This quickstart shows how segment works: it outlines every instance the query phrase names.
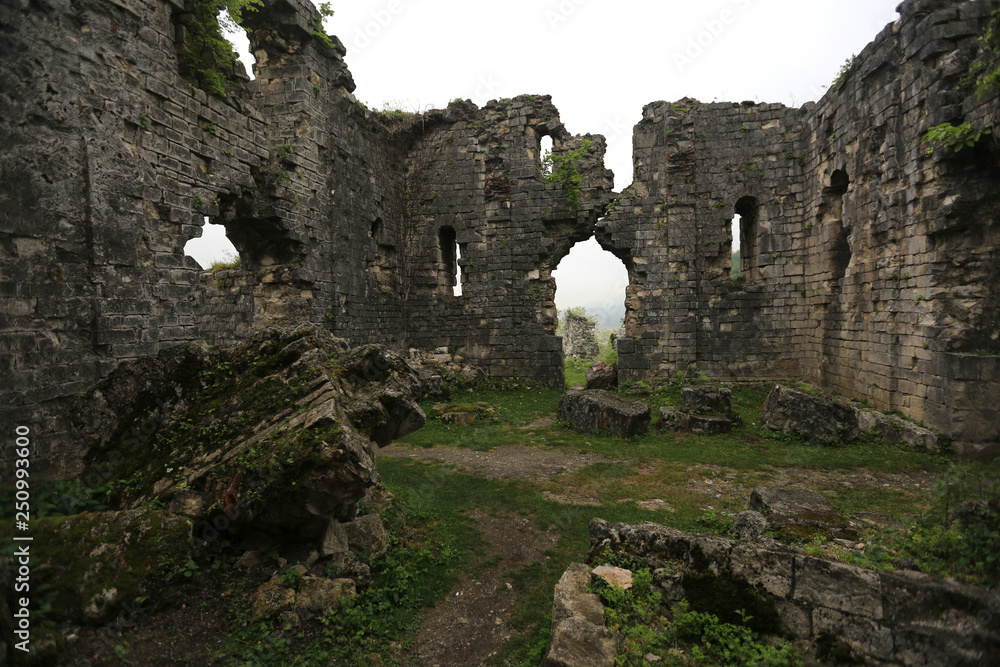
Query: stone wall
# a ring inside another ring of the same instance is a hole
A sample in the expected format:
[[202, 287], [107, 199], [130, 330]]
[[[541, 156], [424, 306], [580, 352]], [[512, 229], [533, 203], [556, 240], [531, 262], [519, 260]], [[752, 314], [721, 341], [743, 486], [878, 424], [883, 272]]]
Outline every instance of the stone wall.
[[[410, 153], [407, 175], [408, 222], [413, 232], [409, 290], [406, 299], [410, 344], [427, 350], [443, 344], [469, 358], [496, 378], [526, 377], [555, 385], [562, 385], [563, 361], [561, 340], [556, 334], [555, 282], [551, 273], [575, 243], [592, 237], [597, 219], [612, 196], [613, 174], [602, 166], [606, 142], [600, 135], [572, 136], [563, 126], [549, 96], [524, 95], [510, 100], [492, 101], [480, 110], [468, 102], [454, 102], [445, 113], [433, 112], [423, 122], [443, 121], [423, 134]], [[582, 178], [579, 206], [573, 210], [560, 183], [545, 183], [539, 146], [543, 136], [553, 137], [553, 155], [562, 156], [590, 145], [575, 165]], [[461, 295], [457, 295], [458, 265], [461, 269]]]
[[592, 360], [599, 354], [599, 346], [595, 334], [595, 323], [584, 316], [567, 313], [564, 324], [563, 345], [565, 356], [579, 359]]
[[707, 609], [716, 614], [748, 610], [757, 624], [765, 624], [773, 614], [778, 624], [763, 631], [816, 642], [836, 664], [927, 665], [989, 665], [1000, 659], [1000, 596], [996, 592], [926, 575], [915, 571], [880, 572], [808, 556], [802, 550], [765, 538], [755, 541], [685, 533], [659, 524], [614, 524], [596, 518], [590, 523], [591, 545], [588, 563], [607, 553], [646, 560], [666, 604], [687, 598], [695, 610]]
[[[977, 40], [991, 9], [991, 2], [910, 2], [900, 5], [901, 16], [860, 53], [845, 78], [817, 103], [796, 110], [768, 104], [701, 104], [693, 100], [648, 105], [635, 132], [635, 180], [599, 228], [630, 249], [645, 278], [631, 296], [637, 303], [618, 348], [623, 378], [666, 378], [692, 364], [711, 377], [746, 379], [798, 376], [926, 422], [960, 441], [987, 442], [1000, 436], [997, 313], [997, 199], [989, 190], [1000, 168], [996, 143], [990, 139], [957, 154], [946, 148], [930, 153], [921, 140], [928, 127], [950, 121], [997, 126], [997, 94], [981, 99], [958, 85], [977, 51]], [[741, 213], [742, 281], [730, 279], [731, 219]]]
[[[374, 220], [399, 221], [403, 155], [382, 120], [367, 112], [349, 95], [354, 86], [343, 60], [343, 47], [326, 48], [311, 35], [318, 13], [307, 0], [277, 0], [247, 17], [258, 80], [251, 82], [234, 71], [224, 98], [206, 94], [181, 77], [177, 53], [188, 38], [184, 25], [191, 17], [182, 0], [99, 0], [89, 3], [6, 3], [0, 9], [3, 94], [0, 98], [0, 270], [3, 276], [2, 360], [5, 379], [3, 423], [32, 423], [38, 434], [36, 460], [53, 462], [53, 475], [72, 474], [80, 444], [69, 426], [63, 399], [87, 389], [122, 361], [189, 340], [240, 340], [254, 328], [300, 320], [319, 322], [359, 343], [400, 341], [402, 326], [398, 298], [390, 293], [369, 299], [378, 284], [369, 272], [354, 270], [375, 254], [368, 237]], [[223, 224], [242, 257], [242, 268], [218, 280], [206, 276], [182, 250], [186, 240], [199, 235], [206, 217]]]
[[[926, 151], [920, 140], [929, 126], [952, 119], [996, 125], [997, 103], [957, 90], [991, 6], [987, 1], [904, 1], [899, 19], [862, 52], [846, 78], [817, 103], [795, 110], [771, 104], [652, 103], [635, 129], [635, 182], [615, 200], [602, 136], [570, 134], [547, 96], [525, 95], [477, 106], [467, 101], [417, 116], [371, 113], [355, 100], [342, 44], [326, 47], [312, 35], [319, 14], [308, 0], [272, 0], [246, 17], [257, 80], [231, 73], [226, 97], [209, 96], [182, 77], [177, 54], [186, 42], [190, 8], [181, 0], [100, 0], [82, 4], [26, 1], [0, 5], [0, 363], [5, 379], [3, 423], [31, 423], [39, 434], [37, 458], [58, 475], [72, 474], [80, 444], [66, 417], [65, 398], [86, 390], [122, 361], [191, 340], [236, 341], [263, 327], [311, 321], [351, 340], [430, 349], [447, 346], [497, 378], [527, 377], [557, 386], [563, 382], [552, 271], [575, 243], [592, 237], [624, 262], [630, 278], [618, 360], [623, 378], [654, 380], [694, 365], [718, 378], [803, 378], [923, 420], [961, 441], [988, 442], [1000, 433], [1000, 369], [998, 326], [996, 147], [992, 139], [959, 154]], [[206, 217], [224, 226], [241, 255], [241, 267], [208, 277], [182, 252], [186, 241], [200, 234]], [[539, 150], [542, 136], [552, 137], [557, 158], [589, 146], [576, 163], [583, 184], [575, 207], [564, 184], [546, 182]], [[730, 278], [731, 218], [741, 213], [744, 281]]]

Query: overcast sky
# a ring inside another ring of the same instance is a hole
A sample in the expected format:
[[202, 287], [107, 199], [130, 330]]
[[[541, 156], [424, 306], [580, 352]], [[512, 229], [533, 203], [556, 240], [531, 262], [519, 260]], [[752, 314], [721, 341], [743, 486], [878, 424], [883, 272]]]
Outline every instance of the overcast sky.
[[[327, 32], [338, 36], [348, 49], [346, 59], [357, 85], [356, 96], [371, 108], [389, 106], [415, 112], [445, 106], [454, 98], [470, 99], [481, 107], [491, 99], [528, 94], [550, 94], [569, 132], [604, 134], [608, 140], [607, 166], [614, 171], [617, 191], [631, 183], [631, 134], [646, 103], [692, 97], [704, 102], [752, 100], [798, 106], [822, 96], [846, 59], [862, 50], [885, 25], [895, 20], [898, 0], [840, 0], [836, 3], [801, 0], [511, 0], [500, 2], [473, 0], [333, 0], [334, 16], [326, 21]], [[599, 302], [622, 303], [627, 279], [622, 264], [591, 242], [578, 244], [557, 271], [557, 307], [562, 308]], [[211, 241], [208, 256], [223, 254], [217, 240]]]

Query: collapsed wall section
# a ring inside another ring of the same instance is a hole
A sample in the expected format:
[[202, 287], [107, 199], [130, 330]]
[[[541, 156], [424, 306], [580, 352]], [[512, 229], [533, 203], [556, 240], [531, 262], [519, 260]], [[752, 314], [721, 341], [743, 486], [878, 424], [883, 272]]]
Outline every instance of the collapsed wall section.
[[[320, 15], [308, 0], [274, 0], [245, 17], [257, 66], [257, 81], [223, 69], [226, 95], [209, 95], [182, 78], [178, 56], [192, 39], [193, 6], [180, 0], [100, 0], [90, 3], [8, 3], [0, 7], [0, 202], [0, 271], [3, 275], [2, 368], [5, 375], [3, 423], [30, 424], [40, 435], [35, 460], [41, 472], [64, 477], [79, 469], [80, 446], [63, 400], [90, 387], [122, 361], [194, 339], [214, 343], [245, 339], [254, 329], [310, 319], [358, 342], [399, 340], [403, 326], [397, 301], [390, 293], [371, 300], [377, 281], [351, 267], [368, 256], [368, 227], [356, 221], [398, 221], [402, 154], [386, 140], [386, 128], [350, 96], [354, 86], [338, 40], [328, 46], [314, 36]], [[206, 218], [224, 225], [241, 255], [241, 267], [208, 277], [182, 250], [187, 240], [200, 234]]]

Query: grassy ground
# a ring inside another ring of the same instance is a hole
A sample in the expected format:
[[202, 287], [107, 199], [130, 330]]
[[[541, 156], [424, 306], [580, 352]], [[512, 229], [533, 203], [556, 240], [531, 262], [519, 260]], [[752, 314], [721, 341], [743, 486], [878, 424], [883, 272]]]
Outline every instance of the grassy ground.
[[[453, 448], [484, 452], [511, 444], [571, 453], [597, 454], [607, 460], [542, 480], [483, 478], [439, 464], [402, 458], [379, 458], [379, 472], [386, 487], [396, 496], [395, 508], [383, 515], [394, 538], [389, 555], [373, 566], [373, 584], [352, 603], [297, 628], [280, 619], [254, 620], [245, 601], [261, 579], [240, 574], [231, 566], [236, 553], [214, 556], [220, 565], [205, 559], [184, 600], [188, 608], [206, 605], [228, 630], [224, 641], [200, 657], [201, 664], [234, 665], [393, 664], [415, 641], [422, 609], [439, 602], [454, 584], [494, 564], [470, 514], [518, 514], [532, 519], [539, 531], [559, 535], [546, 557], [505, 575], [519, 597], [508, 624], [515, 634], [495, 664], [538, 666], [548, 643], [553, 587], [570, 562], [584, 560], [589, 546], [588, 523], [594, 516], [616, 522], [654, 521], [686, 531], [726, 534], [735, 514], [746, 509], [750, 489], [760, 485], [790, 485], [810, 487], [826, 495], [837, 510], [850, 517], [873, 512], [897, 518], [903, 527], [889, 530], [875, 526], [861, 536], [869, 547], [848, 554], [822, 543], [802, 545], [811, 553], [872, 567], [891, 568], [902, 558], [911, 559], [926, 570], [1000, 588], [1000, 529], [988, 523], [974, 535], [946, 525], [941, 494], [954, 501], [988, 497], [994, 488], [982, 481], [997, 478], [997, 464], [957, 464], [952, 457], [890, 445], [869, 434], [840, 447], [817, 447], [763, 428], [760, 414], [770, 386], [733, 386], [734, 407], [744, 422], [730, 434], [709, 436], [655, 431], [623, 441], [608, 434], [582, 435], [553, 419], [564, 390], [521, 388], [513, 391], [485, 387], [455, 398], [462, 402], [482, 401], [497, 407], [501, 418], [460, 427], [434, 420], [399, 443], [412, 448]], [[670, 386], [657, 391], [634, 391], [624, 395], [647, 402], [655, 415], [661, 405], [680, 405], [680, 387]], [[124, 635], [116, 649], [125, 664], [146, 654], [150, 639], [137, 632]], [[567, 384], [575, 384], [572, 365], [567, 370]], [[208, 571], [227, 573], [208, 580]]]
[[[522, 593], [513, 623], [517, 632], [504, 657], [504, 664], [537, 665], [547, 643], [552, 588], [567, 565], [584, 557], [589, 545], [587, 522], [595, 516], [612, 521], [654, 521], [688, 531], [726, 533], [734, 515], [747, 508], [749, 490], [789, 474], [828, 496], [836, 509], [848, 516], [870, 511], [908, 521], [935, 510], [937, 480], [955, 465], [951, 457], [888, 444], [869, 433], [840, 447], [812, 447], [801, 440], [766, 430], [761, 423], [761, 411], [770, 386], [735, 386], [734, 407], [743, 419], [743, 426], [724, 436], [654, 431], [625, 441], [606, 434], [581, 435], [560, 423], [538, 422], [555, 414], [563, 390], [480, 391], [468, 399], [491, 403], [500, 410], [500, 421], [463, 427], [432, 422], [402, 442], [415, 447], [453, 447], [487, 451], [502, 445], [517, 444], [574, 452], [599, 454], [612, 460], [540, 482], [488, 481], [422, 462], [384, 461], [380, 463], [386, 485], [401, 498], [431, 491], [439, 516], [459, 517], [471, 509], [516, 511], [534, 517], [541, 530], [558, 530], [561, 537], [547, 560], [511, 574], [511, 581]], [[657, 391], [625, 394], [648, 402], [656, 415], [660, 405], [679, 405], [681, 388], [673, 386]], [[865, 554], [851, 556], [857, 564], [890, 567], [889, 559], [904, 552], [885, 549], [867, 558]], [[559, 504], [548, 499], [552, 494], [595, 501], [599, 506]], [[567, 365], [567, 385], [574, 385], [574, 365]], [[842, 479], [872, 479], [872, 483], [843, 484]], [[838, 554], [815, 547], [811, 552], [834, 557]], [[437, 478], [438, 484], [428, 486], [428, 478]], [[711, 494], [711, 487], [729, 491]], [[995, 472], [995, 465], [981, 468]]]

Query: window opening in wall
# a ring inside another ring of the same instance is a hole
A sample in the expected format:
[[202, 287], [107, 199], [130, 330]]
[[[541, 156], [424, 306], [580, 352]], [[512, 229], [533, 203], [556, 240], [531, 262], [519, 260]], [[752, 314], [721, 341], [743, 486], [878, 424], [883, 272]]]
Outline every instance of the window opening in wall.
[[741, 229], [741, 215], [737, 213], [732, 219], [730, 233], [732, 241], [731, 258], [731, 277], [734, 281], [738, 281], [742, 279], [741, 249], [740, 233]]
[[229, 41], [251, 80], [255, 79], [253, 68], [256, 63], [256, 61], [250, 51], [249, 39], [246, 30], [234, 22], [230, 17], [227, 11], [223, 10], [219, 16], [219, 23], [225, 38]]
[[[583, 371], [595, 361], [617, 362], [614, 342], [623, 326], [626, 314], [625, 299], [630, 276], [622, 260], [602, 248], [595, 238], [588, 240], [576, 243], [551, 273], [556, 286], [555, 305], [558, 315], [558, 325], [556, 333], [563, 337], [563, 350], [566, 357], [566, 385], [583, 384]], [[567, 321], [570, 314], [583, 317], [593, 324], [592, 335], [586, 335], [591, 326], [579, 323], [568, 328]]]
[[444, 292], [453, 296], [462, 296], [462, 276], [459, 261], [461, 257], [461, 248], [457, 241], [455, 230], [449, 226], [444, 226], [439, 233], [440, 271], [439, 285]]
[[553, 149], [554, 142], [551, 136], [546, 135], [541, 137], [540, 143], [539, 158], [541, 165], [542, 174], [545, 175], [551, 171], [551, 167], [545, 164], [545, 160], [546, 156], [550, 155]]
[[240, 265], [240, 256], [237, 249], [227, 236], [225, 226], [211, 223], [209, 217], [205, 216], [201, 236], [188, 240], [183, 249], [184, 254], [193, 258], [204, 269], [214, 269], [231, 268]]
[[736, 201], [732, 232], [733, 236], [733, 258], [732, 275], [733, 279], [747, 280], [752, 279], [757, 257], [757, 245], [759, 209], [759, 202], [755, 197], [745, 196]]

